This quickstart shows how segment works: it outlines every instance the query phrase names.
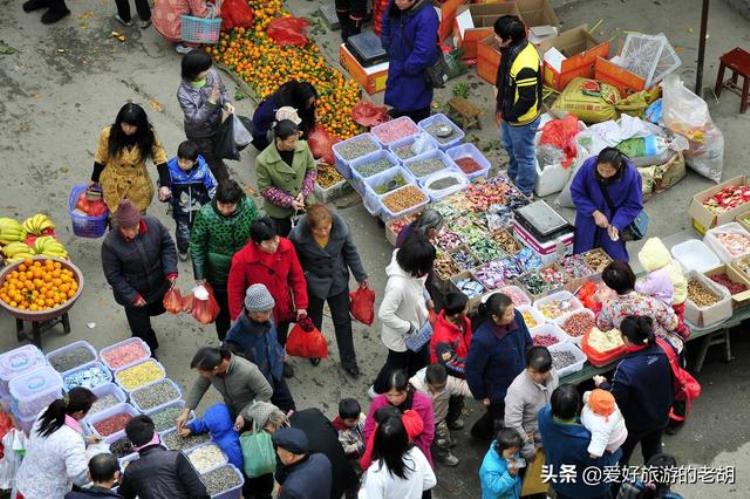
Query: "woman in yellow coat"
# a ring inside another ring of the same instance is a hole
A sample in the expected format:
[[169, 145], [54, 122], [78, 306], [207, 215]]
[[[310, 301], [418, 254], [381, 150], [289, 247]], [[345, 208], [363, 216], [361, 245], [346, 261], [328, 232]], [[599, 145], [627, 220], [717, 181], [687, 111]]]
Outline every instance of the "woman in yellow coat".
[[[129, 199], [141, 213], [145, 213], [153, 198], [155, 187], [146, 167], [146, 160], [150, 159], [156, 166], [159, 176], [161, 186], [169, 185], [166, 154], [154, 132], [143, 107], [133, 103], [127, 103], [119, 110], [114, 124], [106, 127], [101, 132], [91, 179], [91, 184], [101, 184], [104, 201], [113, 215], [122, 199]], [[161, 187], [160, 198], [165, 200], [168, 196], [168, 187]]]

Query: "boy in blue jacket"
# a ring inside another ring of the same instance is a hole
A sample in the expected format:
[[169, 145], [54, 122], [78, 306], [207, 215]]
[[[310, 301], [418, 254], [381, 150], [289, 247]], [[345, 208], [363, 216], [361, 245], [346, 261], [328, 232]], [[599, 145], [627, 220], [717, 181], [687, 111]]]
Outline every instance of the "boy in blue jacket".
[[186, 425], [183, 429], [179, 431], [179, 435], [184, 438], [193, 435], [209, 433], [213, 442], [217, 444], [228, 457], [228, 461], [239, 469], [243, 471], [243, 457], [240, 445], [239, 434], [234, 427], [234, 422], [227, 406], [222, 403], [217, 403], [208, 408], [205, 413], [202, 420], [197, 418]]
[[184, 141], [178, 147], [177, 156], [168, 161], [169, 185], [160, 186], [159, 197], [161, 201], [171, 200], [171, 208], [172, 216], [176, 223], [176, 241], [180, 260], [186, 261], [187, 259], [193, 220], [202, 206], [212, 200], [216, 192], [217, 183], [204, 158], [200, 156], [198, 147], [194, 142]]
[[521, 477], [519, 476], [520, 452], [523, 442], [517, 431], [511, 428], [502, 428], [493, 442], [484, 458], [479, 471], [482, 493], [482, 499], [520, 499], [521, 487]]

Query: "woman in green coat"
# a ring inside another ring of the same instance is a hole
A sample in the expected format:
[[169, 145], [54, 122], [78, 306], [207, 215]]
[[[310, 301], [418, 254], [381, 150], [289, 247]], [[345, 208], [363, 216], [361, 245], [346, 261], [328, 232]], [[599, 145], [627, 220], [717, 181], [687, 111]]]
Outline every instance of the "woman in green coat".
[[291, 219], [294, 215], [305, 211], [305, 207], [314, 204], [315, 200], [312, 194], [317, 173], [315, 160], [306, 141], [300, 139], [299, 127], [291, 120], [280, 120], [274, 127], [274, 142], [259, 154], [256, 160], [256, 174], [259, 191], [264, 198], [264, 209], [267, 215], [273, 219], [277, 226], [278, 235], [286, 237], [292, 229]]
[[215, 323], [219, 340], [223, 341], [230, 326], [230, 319], [227, 298], [227, 281], [233, 255], [248, 242], [251, 223], [260, 216], [255, 204], [245, 193], [235, 180], [226, 180], [219, 185], [215, 198], [211, 202], [201, 207], [194, 221], [190, 240], [194, 277], [198, 284], [210, 282], [221, 309]]

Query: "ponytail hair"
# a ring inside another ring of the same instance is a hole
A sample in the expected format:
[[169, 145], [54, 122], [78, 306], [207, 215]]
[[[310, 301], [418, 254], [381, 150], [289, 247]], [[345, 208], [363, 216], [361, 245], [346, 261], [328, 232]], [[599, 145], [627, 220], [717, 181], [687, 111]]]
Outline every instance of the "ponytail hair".
[[481, 323], [489, 319], [493, 316], [501, 317], [505, 312], [509, 306], [512, 306], [512, 300], [507, 295], [497, 292], [488, 297], [487, 300], [482, 302], [478, 307], [479, 323]]
[[626, 337], [631, 344], [636, 345], [651, 345], [655, 344], [655, 336], [653, 330], [653, 319], [649, 316], [645, 316], [627, 315], [622, 321], [620, 325], [621, 334]]
[[45, 439], [64, 425], [66, 415], [71, 415], [80, 411], [86, 416], [97, 397], [93, 392], [85, 388], [77, 387], [72, 389], [63, 397], [52, 402], [44, 412], [41, 418], [39, 427], [36, 431]]

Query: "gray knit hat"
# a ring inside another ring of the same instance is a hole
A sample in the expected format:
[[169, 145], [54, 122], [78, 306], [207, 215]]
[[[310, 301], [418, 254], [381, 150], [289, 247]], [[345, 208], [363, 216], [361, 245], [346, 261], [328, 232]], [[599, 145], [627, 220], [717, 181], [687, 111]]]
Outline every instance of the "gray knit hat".
[[271, 403], [259, 401], [255, 401], [245, 412], [245, 415], [255, 423], [259, 429], [263, 429], [273, 414], [278, 412], [283, 415], [283, 412], [277, 407]]
[[244, 303], [246, 310], [251, 313], [272, 310], [276, 302], [264, 284], [252, 284], [246, 291]]

